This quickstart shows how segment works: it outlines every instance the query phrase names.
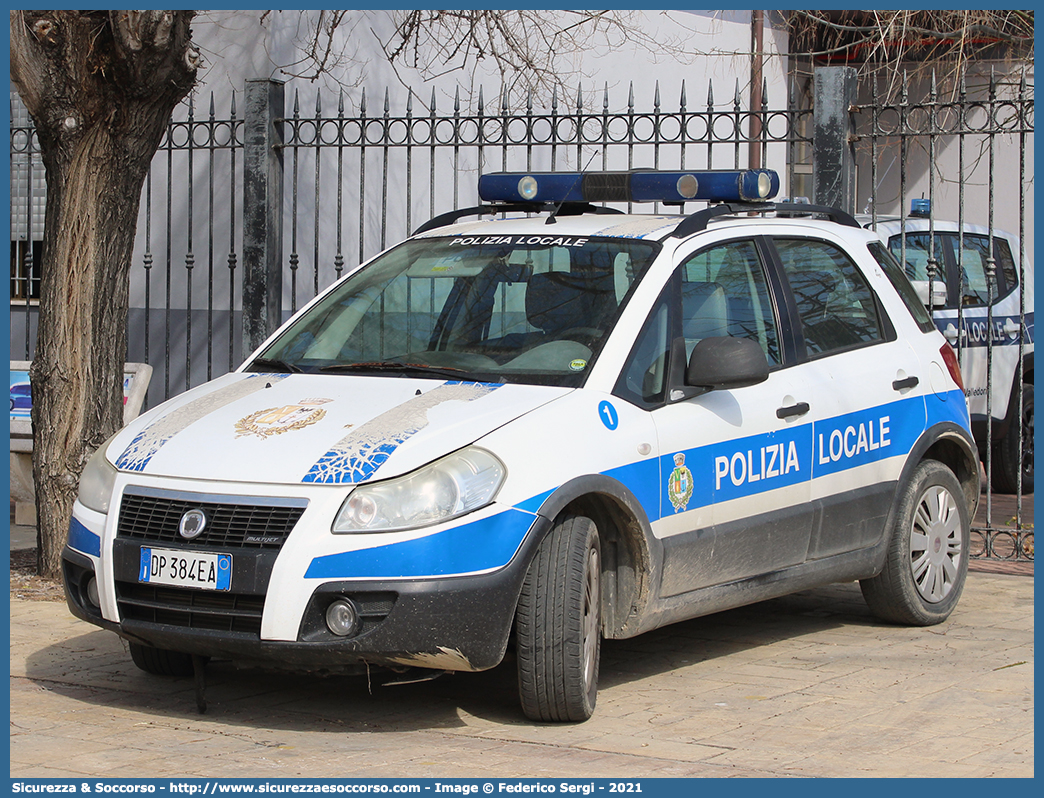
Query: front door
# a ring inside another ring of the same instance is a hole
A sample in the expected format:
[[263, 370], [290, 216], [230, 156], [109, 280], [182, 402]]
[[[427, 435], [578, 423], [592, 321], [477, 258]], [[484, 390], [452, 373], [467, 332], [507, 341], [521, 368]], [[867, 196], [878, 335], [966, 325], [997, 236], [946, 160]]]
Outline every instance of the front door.
[[[810, 500], [813, 411], [799, 376], [783, 362], [790, 356], [782, 333], [760, 246], [753, 238], [723, 243], [683, 256], [678, 269], [648, 323], [625, 372], [634, 390], [663, 401], [651, 410], [658, 437], [661, 481], [660, 514], [651, 527], [664, 546], [660, 596], [676, 595], [702, 587], [726, 583], [805, 561], [813, 521]], [[731, 390], [715, 390], [693, 398], [680, 398], [668, 372], [678, 374], [680, 364], [665, 365], [673, 341], [673, 360], [686, 360], [701, 339], [722, 336], [746, 337], [758, 342], [770, 364], [770, 375], [764, 383]]]

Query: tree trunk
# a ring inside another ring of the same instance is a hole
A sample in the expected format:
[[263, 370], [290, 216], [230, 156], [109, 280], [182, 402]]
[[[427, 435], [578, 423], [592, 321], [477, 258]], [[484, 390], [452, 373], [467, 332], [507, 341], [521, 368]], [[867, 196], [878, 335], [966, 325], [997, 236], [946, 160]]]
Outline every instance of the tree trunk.
[[172, 112], [193, 85], [199, 57], [190, 40], [191, 11], [15, 11], [11, 13], [11, 76], [36, 126], [46, 171], [47, 199], [42, 256], [40, 310], [36, 350], [30, 371], [34, 441], [33, 467], [38, 509], [38, 568], [41, 575], [57, 578], [80, 474], [89, 455], [122, 425], [123, 365], [126, 357], [129, 274], [142, 184]]

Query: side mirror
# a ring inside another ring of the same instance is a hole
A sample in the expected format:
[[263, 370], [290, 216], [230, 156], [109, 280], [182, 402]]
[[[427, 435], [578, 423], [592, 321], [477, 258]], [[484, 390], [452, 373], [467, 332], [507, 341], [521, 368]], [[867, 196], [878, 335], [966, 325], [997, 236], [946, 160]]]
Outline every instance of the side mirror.
[[769, 364], [761, 346], [756, 342], [747, 338], [714, 337], [701, 340], [695, 347], [689, 359], [685, 377], [685, 385], [710, 389], [727, 389], [745, 387], [763, 382], [768, 378]]
[[940, 280], [932, 281], [932, 294], [931, 301], [929, 301], [929, 281], [923, 280], [913, 280], [911, 282], [920, 300], [927, 308], [931, 309], [945, 307], [947, 300], [947, 289], [945, 283]]

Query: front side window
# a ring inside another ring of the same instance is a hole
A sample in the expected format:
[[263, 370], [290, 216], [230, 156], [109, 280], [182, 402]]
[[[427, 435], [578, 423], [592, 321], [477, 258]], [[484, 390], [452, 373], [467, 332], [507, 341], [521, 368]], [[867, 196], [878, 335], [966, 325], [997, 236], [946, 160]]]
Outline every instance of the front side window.
[[802, 324], [807, 353], [812, 357], [882, 340], [884, 336], [875, 300], [871, 288], [858, 268], [839, 247], [824, 241], [813, 239], [775, 239], [775, 244], [791, 288]]
[[671, 300], [676, 283], [672, 280], [659, 298], [640, 333], [621, 374], [615, 390], [618, 395], [640, 406], [653, 406], [664, 402], [667, 387], [671, 333]]
[[432, 375], [466, 380], [523, 382], [579, 386], [633, 288], [658, 251], [658, 245], [635, 240], [545, 236], [487, 235], [410, 240], [380, 257], [336, 287], [279, 336], [260, 356], [254, 370], [286, 369], [302, 371]]
[[706, 338], [725, 337], [744, 337], [758, 342], [772, 366], [781, 363], [777, 321], [762, 261], [753, 241], [734, 241], [695, 253], [682, 262], [655, 305], [635, 343], [615, 389], [617, 394], [641, 406], [654, 406], [665, 401], [670, 372], [684, 372], [684, 364], [671, 363], [671, 357], [682, 357], [681, 351], [672, 352], [672, 343], [680, 338], [684, 343], [684, 356], [687, 361], [698, 342]]
[[770, 364], [780, 364], [780, 349], [776, 323], [765, 274], [757, 248], [752, 241], [737, 241], [700, 252], [686, 260], [681, 266], [682, 323], [688, 356], [699, 339], [710, 337], [727, 336], [748, 338], [760, 344]]

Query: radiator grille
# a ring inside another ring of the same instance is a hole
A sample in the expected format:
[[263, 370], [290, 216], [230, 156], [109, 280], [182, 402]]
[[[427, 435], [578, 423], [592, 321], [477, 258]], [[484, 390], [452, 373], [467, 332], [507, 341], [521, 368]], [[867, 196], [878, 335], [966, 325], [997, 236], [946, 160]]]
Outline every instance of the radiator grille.
[[169, 543], [186, 543], [179, 535], [179, 524], [185, 512], [195, 509], [202, 510], [207, 520], [203, 533], [192, 541], [193, 545], [227, 548], [279, 549], [303, 513], [306, 505], [306, 500], [284, 500], [277, 504], [262, 504], [258, 499], [248, 500], [256, 503], [232, 503], [215, 498], [180, 495], [176, 497], [135, 491], [129, 488], [124, 494], [120, 509], [117, 533], [118, 537]]

